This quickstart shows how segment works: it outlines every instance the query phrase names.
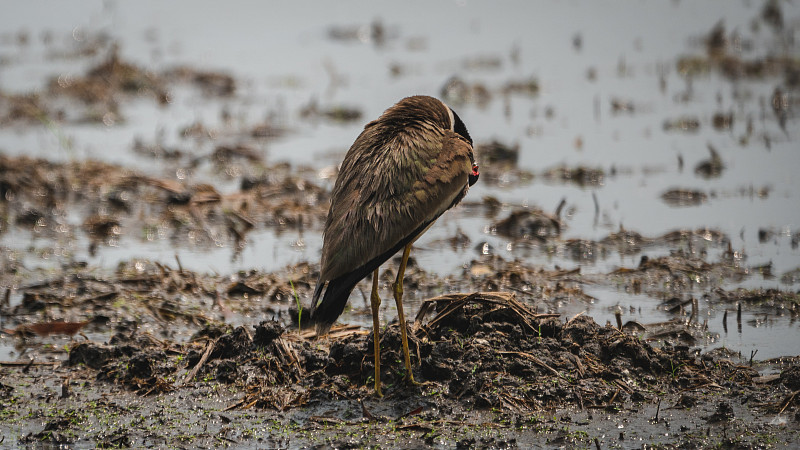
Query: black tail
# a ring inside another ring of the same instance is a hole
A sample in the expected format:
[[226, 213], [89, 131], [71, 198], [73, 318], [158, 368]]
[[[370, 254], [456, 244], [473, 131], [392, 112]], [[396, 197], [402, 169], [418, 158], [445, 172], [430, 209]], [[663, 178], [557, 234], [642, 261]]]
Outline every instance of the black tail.
[[379, 255], [362, 266], [333, 280], [329, 281], [321, 302], [319, 300], [325, 283], [319, 280], [314, 292], [310, 313], [310, 321], [316, 325], [317, 335], [326, 334], [342, 313], [349, 297], [356, 284], [379, 267], [407, 244], [411, 242], [435, 220], [435, 218], [423, 224], [384, 253]]
[[316, 325], [317, 336], [326, 334], [342, 313], [345, 307], [351, 293], [356, 284], [374, 269], [366, 270], [369, 267], [365, 266], [357, 270], [344, 275], [328, 282], [327, 287], [321, 302], [319, 299], [325, 283], [318, 281], [313, 297], [310, 316], [310, 321]]
[[304, 309], [304, 316], [305, 320], [303, 323], [303, 328], [305, 329], [309, 328], [315, 324], [314, 317], [316, 314], [317, 305], [319, 301], [320, 296], [325, 286], [325, 282], [321, 282], [318, 278], [315, 289], [313, 294], [312, 301], [308, 308]]
[[406, 238], [394, 247], [353, 271], [339, 277], [328, 282], [322, 301], [318, 301], [323, 289], [324, 282], [318, 281], [313, 297], [310, 317], [310, 321], [316, 325], [317, 335], [322, 335], [326, 334], [342, 313], [350, 295], [356, 284], [374, 271], [408, 242], [411, 238]]

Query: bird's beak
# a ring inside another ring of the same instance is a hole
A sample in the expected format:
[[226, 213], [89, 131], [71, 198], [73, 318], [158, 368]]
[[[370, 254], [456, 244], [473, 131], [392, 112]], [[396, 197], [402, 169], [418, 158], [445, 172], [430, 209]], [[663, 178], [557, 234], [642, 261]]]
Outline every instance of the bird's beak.
[[474, 185], [478, 180], [480, 174], [478, 168], [479, 170], [479, 168], [478, 164], [474, 163], [473, 163], [471, 175], [470, 173], [468, 181], [470, 187], [471, 186]]

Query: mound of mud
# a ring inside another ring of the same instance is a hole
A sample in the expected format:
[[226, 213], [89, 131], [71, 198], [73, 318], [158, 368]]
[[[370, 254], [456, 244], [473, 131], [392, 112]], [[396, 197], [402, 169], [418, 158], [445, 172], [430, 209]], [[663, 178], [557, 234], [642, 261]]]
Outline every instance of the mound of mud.
[[[656, 395], [731, 380], [747, 384], [758, 375], [757, 371], [721, 360], [709, 365], [710, 356], [701, 357], [687, 347], [665, 345], [661, 349], [609, 325], [601, 326], [582, 314], [564, 321], [556, 314], [535, 314], [508, 293], [450, 294], [425, 301], [413, 325], [410, 342], [416, 378], [425, 382], [420, 386], [407, 386], [403, 381], [398, 324], [391, 324], [382, 335], [382, 378], [389, 400], [418, 395], [443, 403], [458, 401], [461, 405], [517, 411], [561, 407], [568, 403], [583, 408], [619, 408], [626, 402], [657, 401]], [[233, 385], [244, 393], [243, 398], [229, 409], [254, 407], [283, 410], [312, 403], [372, 396], [371, 379], [373, 373], [372, 334], [343, 327], [334, 328], [328, 337], [315, 340], [311, 332], [286, 331], [279, 322], [266, 321], [253, 329], [205, 327], [186, 345], [162, 341], [146, 336], [116, 334], [107, 345], [80, 343], [70, 350], [69, 365], [82, 364], [97, 371], [97, 379], [120, 384], [142, 394], [165, 392], [187, 384], [214, 381]]]

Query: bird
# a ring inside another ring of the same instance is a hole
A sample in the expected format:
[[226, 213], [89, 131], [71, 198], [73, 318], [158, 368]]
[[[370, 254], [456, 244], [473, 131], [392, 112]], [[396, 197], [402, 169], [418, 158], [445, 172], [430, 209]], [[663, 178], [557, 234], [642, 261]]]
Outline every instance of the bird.
[[372, 274], [371, 304], [375, 366], [375, 395], [381, 398], [380, 361], [378, 273], [380, 266], [402, 249], [402, 258], [392, 290], [397, 307], [405, 369], [405, 381], [416, 385], [411, 368], [406, 325], [402, 303], [404, 274], [412, 245], [444, 212], [458, 204], [479, 178], [479, 169], [473, 154], [473, 142], [465, 125], [456, 112], [440, 100], [430, 96], [418, 95], [404, 98], [383, 112], [377, 119], [367, 123], [345, 155], [332, 191], [329, 211], [324, 225], [320, 272], [310, 306], [310, 322], [316, 327], [316, 336], [324, 336], [342, 313], [353, 289], [359, 281]]

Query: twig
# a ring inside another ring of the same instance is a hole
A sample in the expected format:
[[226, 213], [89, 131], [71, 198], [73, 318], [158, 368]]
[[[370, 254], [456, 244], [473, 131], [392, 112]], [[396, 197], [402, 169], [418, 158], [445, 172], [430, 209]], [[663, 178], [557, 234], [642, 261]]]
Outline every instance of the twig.
[[496, 353], [503, 355], [508, 354], [512, 354], [521, 356], [546, 369], [555, 375], [563, 379], [566, 379], [555, 369], [551, 367], [533, 355], [528, 353], [523, 352], [509, 351], [500, 351]]
[[175, 257], [179, 270], [179, 272], [182, 276], [184, 272], [184, 271], [178, 254], [176, 252]]
[[187, 383], [195, 377], [199, 370], [209, 357], [217, 341], [218, 340], [214, 340], [208, 342], [205, 350], [201, 358], [195, 366], [188, 372], [184, 378], [183, 384]]
[[658, 399], [656, 414], [654, 420], [655, 423], [658, 423], [659, 419], [660, 408], [661, 402], [661, 398]]
[[740, 334], [742, 331], [742, 317], [741, 319], [742, 313], [742, 306], [740, 301], [737, 306], [737, 318], [736, 316], [737, 324], [737, 330]]
[[316, 416], [309, 416], [308, 421], [317, 423], [325, 425], [337, 425], [346, 423], [340, 419], [334, 417]]
[[787, 396], [786, 400], [784, 400], [784, 404], [778, 414], [782, 414], [793, 401], [795, 397], [799, 394], [800, 394], [800, 390], [798, 390], [793, 392]]
[[587, 312], [585, 311], [583, 311], [579, 313], [570, 318], [565, 324], [566, 327], [578, 317], [583, 315]]
[[493, 305], [496, 309], [503, 308], [507, 308], [514, 312], [524, 323], [531, 331], [537, 332], [531, 321], [533, 319], [539, 319], [553, 317], [559, 317], [559, 314], [534, 314], [528, 307], [516, 300], [515, 295], [511, 293], [497, 292], [478, 292], [470, 294], [448, 294], [424, 301], [415, 319], [415, 323], [421, 323], [430, 310], [430, 304], [445, 304], [444, 308], [426, 325], [432, 329], [440, 322], [457, 311], [464, 308], [468, 303], [474, 303], [488, 305]]
[[578, 399], [580, 408], [583, 411], [585, 409], [582, 395], [580, 390], [579, 388], [575, 390], [576, 395]]
[[619, 387], [614, 393], [612, 396], [612, 398], [607, 402], [607, 406], [611, 406], [616, 399], [620, 391]]
[[710, 381], [705, 382], [679, 390], [680, 393], [697, 390], [702, 389], [721, 389], [719, 390], [725, 389], [720, 385]]
[[54, 362], [36, 361], [30, 360], [32, 361], [0, 361], [0, 366], [12, 366], [10, 367], [19, 366], [29, 367], [32, 366], [45, 366], [49, 365], [56, 366], [61, 364], [61, 362]]
[[370, 421], [375, 421], [376, 419], [374, 415], [368, 410], [364, 404], [363, 399], [359, 399], [359, 402], [362, 408], [362, 411], [363, 417]]
[[244, 399], [237, 402], [224, 408], [222, 411], [229, 411], [234, 409], [238, 407], [244, 403]]
[[299, 362], [299, 359], [292, 345], [281, 337], [276, 338], [276, 348], [280, 350], [282, 355], [285, 355], [288, 360], [289, 360], [288, 365], [291, 366], [295, 366], [297, 373], [298, 378], [303, 376], [304, 372], [302, 367]]
[[724, 312], [723, 318], [722, 320], [724, 332], [727, 334], [728, 331], [727, 326], [727, 317], [728, 313], [727, 308]]

